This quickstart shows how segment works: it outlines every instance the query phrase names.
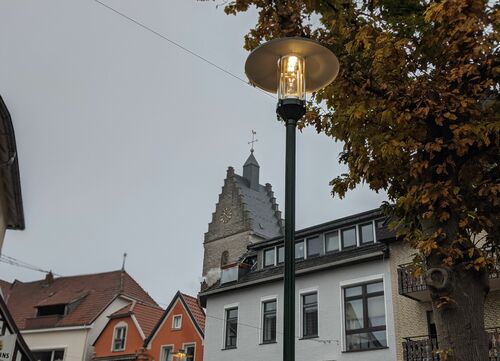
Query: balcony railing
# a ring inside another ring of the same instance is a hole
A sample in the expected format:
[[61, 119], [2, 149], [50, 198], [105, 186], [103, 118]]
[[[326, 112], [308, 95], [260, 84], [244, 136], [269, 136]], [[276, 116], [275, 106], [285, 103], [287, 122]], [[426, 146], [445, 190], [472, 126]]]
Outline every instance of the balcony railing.
[[[398, 267], [398, 284], [399, 294], [421, 301], [430, 301], [430, 296], [423, 276], [415, 277], [413, 265], [411, 262], [407, 264], [403, 264]], [[497, 251], [493, 257], [496, 261], [489, 274], [490, 284], [490, 289], [491, 291], [500, 289], [500, 255]]]
[[[404, 361], [441, 361], [440, 357], [436, 352], [438, 349], [437, 339], [427, 336], [420, 336], [404, 338], [403, 345], [403, 351]], [[500, 361], [500, 327], [495, 328], [490, 328], [486, 329], [489, 339], [489, 361]]]

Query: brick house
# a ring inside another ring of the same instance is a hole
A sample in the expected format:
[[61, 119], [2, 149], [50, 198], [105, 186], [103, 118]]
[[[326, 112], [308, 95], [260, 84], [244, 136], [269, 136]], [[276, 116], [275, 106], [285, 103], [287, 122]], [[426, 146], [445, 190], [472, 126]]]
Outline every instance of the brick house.
[[[203, 346], [205, 315], [196, 298], [177, 291], [166, 310], [139, 303], [132, 303], [110, 315], [108, 323], [94, 343], [95, 351], [94, 361], [124, 361], [128, 360], [173, 361], [174, 355], [178, 355], [176, 360], [203, 361]], [[181, 354], [185, 354], [182, 359]]]
[[152, 331], [164, 312], [163, 308], [134, 301], [107, 317], [110, 319], [94, 343], [95, 360], [103, 361], [112, 360], [136, 360], [139, 355], [143, 352], [143, 344]]
[[51, 273], [43, 280], [31, 282], [22, 282], [17, 280], [12, 283], [1, 282], [0, 286], [5, 297], [6, 304], [29, 347], [38, 361], [75, 360], [87, 361], [91, 359], [93, 354], [93, 343], [108, 321], [108, 316], [135, 301], [154, 307], [159, 307], [156, 303], [125, 270], [67, 277], [54, 277]]

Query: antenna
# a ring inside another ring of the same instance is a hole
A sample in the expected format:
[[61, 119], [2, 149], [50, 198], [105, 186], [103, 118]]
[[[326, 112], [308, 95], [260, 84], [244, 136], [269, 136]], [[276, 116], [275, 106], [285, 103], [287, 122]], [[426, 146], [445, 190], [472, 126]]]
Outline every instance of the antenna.
[[125, 270], [125, 266], [127, 254], [126, 251], [123, 255], [122, 270], [123, 271]]

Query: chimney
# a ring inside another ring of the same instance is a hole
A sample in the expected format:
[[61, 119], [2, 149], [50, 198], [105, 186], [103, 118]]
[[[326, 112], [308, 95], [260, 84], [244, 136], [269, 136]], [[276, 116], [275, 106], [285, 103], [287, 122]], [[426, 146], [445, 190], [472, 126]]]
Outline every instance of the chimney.
[[54, 276], [52, 272], [50, 271], [46, 274], [45, 281], [45, 282], [47, 286], [51, 286], [53, 284], [54, 280]]
[[260, 167], [256, 159], [253, 154], [252, 150], [250, 155], [246, 161], [243, 167], [243, 176], [248, 182], [250, 188], [256, 190], [258, 190], [259, 182], [259, 171]]

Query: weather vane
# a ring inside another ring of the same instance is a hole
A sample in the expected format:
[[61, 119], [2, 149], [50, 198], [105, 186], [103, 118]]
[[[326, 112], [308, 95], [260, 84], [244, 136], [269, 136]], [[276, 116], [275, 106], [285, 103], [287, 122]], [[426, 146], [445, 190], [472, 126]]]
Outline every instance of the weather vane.
[[258, 139], [255, 139], [255, 135], [257, 134], [255, 130], [252, 130], [252, 140], [247, 144], [251, 144], [251, 153], [255, 152], [254, 151], [254, 143], [258, 141]]

